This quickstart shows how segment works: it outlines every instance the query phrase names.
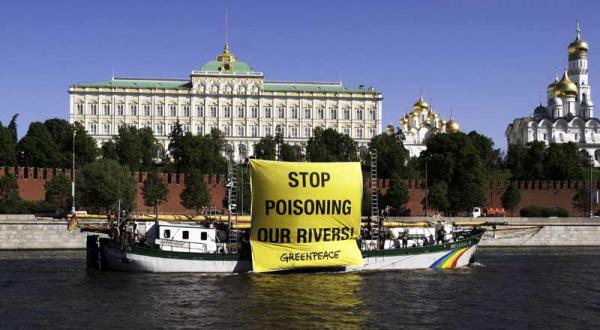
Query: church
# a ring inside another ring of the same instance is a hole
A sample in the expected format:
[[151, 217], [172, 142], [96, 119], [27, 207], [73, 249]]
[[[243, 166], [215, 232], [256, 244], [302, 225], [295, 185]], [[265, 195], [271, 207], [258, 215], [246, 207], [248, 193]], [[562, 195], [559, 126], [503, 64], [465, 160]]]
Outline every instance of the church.
[[[431, 136], [438, 133], [454, 133], [460, 131], [460, 126], [452, 117], [447, 121], [440, 117], [426, 101], [421, 96], [418, 101], [414, 104], [411, 112], [406, 114], [400, 121], [400, 130], [404, 138], [403, 142], [404, 146], [409, 152], [409, 157], [418, 157], [422, 151], [426, 150], [426, 140]], [[391, 135], [394, 131], [393, 125], [388, 125], [386, 132]]]
[[547, 103], [545, 107], [541, 102], [533, 111], [532, 116], [515, 119], [507, 128], [506, 133], [508, 144], [518, 144], [523, 145], [535, 141], [542, 141], [546, 143], [561, 143], [574, 142], [594, 159], [596, 166], [600, 165], [600, 120], [594, 117], [594, 107], [591, 95], [591, 87], [588, 80], [588, 43], [581, 38], [581, 30], [578, 22], [576, 32], [576, 38], [568, 47], [568, 66], [560, 79], [556, 78], [547, 88]]

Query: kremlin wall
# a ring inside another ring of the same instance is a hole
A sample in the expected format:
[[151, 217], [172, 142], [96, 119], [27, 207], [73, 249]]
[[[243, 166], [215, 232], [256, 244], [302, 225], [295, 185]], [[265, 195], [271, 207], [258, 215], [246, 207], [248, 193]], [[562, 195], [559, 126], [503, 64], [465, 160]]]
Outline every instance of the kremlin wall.
[[[529, 206], [550, 207], [561, 207], [567, 210], [571, 216], [588, 216], [580, 211], [573, 208], [572, 200], [579, 188], [587, 186], [587, 182], [581, 181], [516, 181], [512, 183], [521, 191], [521, 202], [514, 211], [514, 216], [519, 216], [519, 209]], [[19, 186], [20, 195], [24, 200], [33, 201], [44, 199], [45, 191], [44, 184], [60, 171], [70, 177], [70, 170], [34, 168], [0, 168], [0, 178], [7, 173], [16, 176]], [[160, 212], [167, 213], [191, 213], [195, 211], [186, 209], [181, 205], [179, 196], [184, 188], [184, 175], [169, 174], [163, 174], [163, 181], [168, 184], [169, 192], [169, 199], [160, 206]], [[406, 180], [410, 197], [409, 201], [406, 206], [410, 211], [410, 216], [421, 216], [425, 214], [420, 202], [425, 197], [424, 180]], [[484, 188], [487, 204], [482, 207], [501, 207], [501, 197], [506, 188], [512, 182], [508, 181], [493, 181], [487, 183]], [[206, 176], [205, 180], [211, 194], [213, 207], [225, 211], [222, 205], [222, 201], [225, 196], [224, 176]], [[146, 177], [146, 173], [135, 173], [137, 189], [136, 203], [138, 212], [153, 212], [152, 208], [143, 205], [142, 191], [143, 183]], [[388, 180], [381, 180], [379, 184], [380, 190], [384, 196], [389, 186]], [[600, 180], [594, 183], [594, 189], [600, 189]], [[433, 215], [435, 211], [429, 210], [428, 215]], [[507, 216], [511, 216], [510, 211], [507, 209]]]

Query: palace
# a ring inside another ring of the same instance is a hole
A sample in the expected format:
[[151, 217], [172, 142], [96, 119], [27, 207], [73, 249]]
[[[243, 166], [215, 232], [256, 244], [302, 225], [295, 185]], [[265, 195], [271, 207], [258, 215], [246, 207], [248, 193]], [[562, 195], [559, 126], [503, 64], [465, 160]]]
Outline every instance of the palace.
[[[439, 133], [454, 133], [460, 131], [459, 124], [451, 118], [447, 122], [436, 113], [434, 112], [432, 107], [421, 96], [417, 102], [413, 105], [413, 110], [404, 116], [400, 121], [400, 130], [404, 137], [403, 145], [409, 152], [409, 157], [418, 157], [422, 151], [426, 150], [426, 141], [431, 135]], [[389, 124], [385, 131], [389, 134], [393, 133], [394, 128]]]
[[108, 81], [75, 84], [69, 87], [70, 105], [70, 122], [81, 122], [99, 145], [112, 139], [123, 125], [132, 125], [138, 128], [151, 128], [163, 151], [168, 149], [169, 135], [178, 121], [184, 131], [204, 135], [215, 127], [224, 133], [227, 144], [226, 149], [237, 161], [253, 154], [254, 145], [262, 137], [271, 136], [279, 132], [287, 143], [305, 145], [315, 127], [332, 128], [353, 138], [361, 147], [367, 145], [371, 138], [381, 132], [382, 108], [382, 94], [369, 87], [348, 88], [337, 82], [317, 82], [271, 81], [265, 80], [263, 74], [236, 58], [226, 42], [223, 52], [184, 79], [155, 79], [114, 77]]
[[594, 107], [591, 95], [591, 87], [588, 81], [588, 44], [580, 37], [580, 28], [578, 23], [576, 31], [576, 38], [568, 47], [568, 68], [564, 72], [560, 80], [556, 77], [554, 81], [547, 87], [547, 105], [545, 106], [541, 103], [536, 107], [530, 117], [517, 118], [507, 127], [506, 134], [509, 144], [526, 144], [533, 141], [542, 141], [546, 143], [561, 143], [574, 142], [594, 159], [596, 166], [599, 166], [600, 154], [600, 120], [594, 117]]

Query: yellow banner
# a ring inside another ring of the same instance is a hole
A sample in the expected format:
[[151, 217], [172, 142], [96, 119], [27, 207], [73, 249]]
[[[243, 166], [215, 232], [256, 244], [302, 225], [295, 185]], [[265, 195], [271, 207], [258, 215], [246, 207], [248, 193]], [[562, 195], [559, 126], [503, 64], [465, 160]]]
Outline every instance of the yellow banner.
[[362, 175], [359, 163], [310, 163], [251, 160], [252, 218], [251, 243], [254, 271], [261, 272], [301, 268], [346, 266], [351, 265], [362, 265], [362, 257], [356, 241], [360, 231], [360, 225], [362, 190]]

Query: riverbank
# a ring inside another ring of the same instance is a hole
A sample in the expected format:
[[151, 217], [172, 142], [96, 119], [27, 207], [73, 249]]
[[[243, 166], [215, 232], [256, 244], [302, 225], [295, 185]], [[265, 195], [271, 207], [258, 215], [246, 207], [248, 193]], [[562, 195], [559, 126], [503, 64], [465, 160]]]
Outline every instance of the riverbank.
[[[443, 220], [447, 222], [458, 222], [486, 221], [497, 223], [496, 231], [489, 230], [480, 245], [485, 246], [503, 247], [510, 246], [600, 246], [600, 219], [596, 218], [482, 218], [475, 219], [466, 217], [441, 218], [403, 217], [387, 219], [391, 221], [415, 222], [426, 220], [432, 221]], [[38, 217], [31, 215], [0, 215], [0, 250], [55, 249], [85, 249], [87, 234], [76, 231], [72, 233], [67, 231], [67, 220]]]

